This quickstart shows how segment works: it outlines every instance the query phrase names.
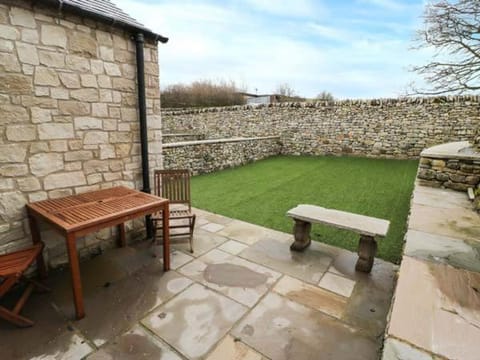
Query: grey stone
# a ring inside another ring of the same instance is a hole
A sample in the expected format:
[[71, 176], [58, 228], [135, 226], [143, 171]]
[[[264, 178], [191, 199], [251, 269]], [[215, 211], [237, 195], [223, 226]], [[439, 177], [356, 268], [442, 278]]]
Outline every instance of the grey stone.
[[37, 51], [36, 46], [34, 45], [23, 43], [17, 43], [16, 47], [20, 62], [24, 63], [25, 64], [37, 65], [40, 63]]
[[41, 153], [33, 155], [29, 159], [30, 169], [33, 175], [38, 176], [43, 176], [64, 169], [63, 157], [61, 154], [53, 153]]
[[36, 67], [35, 71], [34, 80], [34, 85], [58, 86], [60, 83], [58, 76], [54, 70], [42, 67]]
[[17, 144], [10, 144], [8, 145], [0, 145], [0, 163], [6, 163], [19, 162], [17, 163], [23, 162], [26, 156], [27, 149], [27, 145]]
[[60, 26], [52, 25], [47, 25], [45, 24], [41, 26], [41, 42], [45, 45], [50, 45], [57, 46], [62, 48], [66, 48], [67, 40], [66, 32], [64, 28]]
[[49, 123], [43, 123], [39, 125], [38, 124], [39, 139], [42, 140], [65, 139], [74, 138], [73, 124]]
[[50, 174], [45, 177], [44, 182], [44, 186], [45, 190], [49, 190], [68, 187], [72, 187], [77, 186], [86, 185], [86, 179], [84, 173], [81, 171], [74, 172], [54, 174]]
[[30, 28], [36, 28], [36, 24], [33, 12], [29, 10], [19, 7], [12, 7], [10, 10], [10, 20], [12, 24], [13, 25], [17, 25]]

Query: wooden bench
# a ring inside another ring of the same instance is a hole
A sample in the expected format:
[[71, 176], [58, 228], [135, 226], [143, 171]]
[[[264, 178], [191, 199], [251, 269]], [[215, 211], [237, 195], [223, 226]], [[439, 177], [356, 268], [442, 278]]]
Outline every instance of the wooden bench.
[[290, 247], [291, 250], [298, 251], [303, 251], [311, 244], [310, 233], [312, 223], [318, 223], [332, 226], [338, 228], [353, 231], [361, 235], [360, 236], [358, 251], [359, 258], [356, 264], [355, 270], [369, 273], [372, 268], [377, 248], [376, 237], [385, 237], [389, 228], [390, 222], [386, 220], [346, 212], [342, 211], [329, 209], [317, 206], [303, 204], [291, 209], [287, 212], [287, 216], [291, 217], [295, 222], [293, 232], [295, 241]]

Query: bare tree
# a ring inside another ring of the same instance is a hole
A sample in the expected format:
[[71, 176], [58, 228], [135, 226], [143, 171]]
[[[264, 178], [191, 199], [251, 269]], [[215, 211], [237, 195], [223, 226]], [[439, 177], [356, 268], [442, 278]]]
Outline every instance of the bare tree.
[[296, 95], [296, 93], [294, 89], [287, 83], [283, 83], [278, 85], [275, 91], [276, 94], [281, 96], [290, 98], [291, 97], [295, 97]]
[[431, 47], [436, 50], [431, 62], [425, 65], [413, 67], [412, 69], [423, 77], [430, 85], [430, 89], [413, 89], [416, 94], [433, 95], [448, 93], [462, 93], [480, 89], [480, 0], [459, 0], [455, 2], [444, 0], [427, 3], [424, 15], [424, 29], [417, 32], [416, 40], [418, 44], [415, 48]]
[[323, 91], [317, 95], [316, 98], [317, 99], [319, 100], [334, 101], [334, 97], [331, 93], [326, 91]]
[[161, 93], [162, 108], [201, 107], [228, 106], [231, 105], [240, 105], [245, 103], [245, 100], [240, 92], [244, 90], [236, 86], [235, 82], [231, 81], [225, 81], [213, 82], [210, 80], [199, 80], [187, 85], [183, 84], [173, 84], [166, 87]]

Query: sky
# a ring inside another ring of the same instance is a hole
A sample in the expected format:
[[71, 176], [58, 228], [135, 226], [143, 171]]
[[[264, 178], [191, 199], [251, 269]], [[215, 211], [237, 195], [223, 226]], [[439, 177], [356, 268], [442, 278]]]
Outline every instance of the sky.
[[159, 45], [160, 81], [162, 89], [169, 85], [178, 83], [187, 84], [197, 80], [232, 81], [247, 92], [262, 94], [274, 93], [280, 84], [288, 84], [299, 96], [313, 98], [323, 91], [330, 92], [335, 98], [344, 99], [390, 98], [404, 95], [412, 81], [422, 84], [421, 79], [409, 70], [410, 66], [426, 63], [433, 54], [429, 49], [413, 50], [415, 31], [422, 27], [422, 17], [426, 0], [226, 0], [222, 1], [208, 0], [112, 0], [123, 10], [153, 31], [169, 38], [168, 43]]

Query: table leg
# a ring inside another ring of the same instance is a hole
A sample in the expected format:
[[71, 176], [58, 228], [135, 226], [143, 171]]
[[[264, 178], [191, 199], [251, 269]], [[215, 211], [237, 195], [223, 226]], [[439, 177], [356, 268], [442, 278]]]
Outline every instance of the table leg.
[[76, 246], [76, 240], [74, 234], [67, 234], [67, 248], [70, 266], [73, 294], [75, 307], [76, 317], [77, 320], [82, 319], [85, 315], [83, 299], [81, 279], [80, 274], [79, 261]]
[[[28, 219], [33, 243], [36, 244], [41, 242], [41, 237], [38, 225], [36, 218], [30, 215], [29, 214]], [[47, 275], [47, 272], [45, 263], [43, 255], [43, 251], [40, 251], [38, 255], [36, 260], [37, 268], [40, 280], [41, 279], [45, 279]]]
[[163, 236], [163, 255], [164, 267], [164, 271], [169, 271], [170, 269], [170, 250], [169, 227], [169, 204], [167, 203], [164, 207], [162, 214], [163, 230], [162, 228]]
[[118, 246], [121, 247], [126, 247], [127, 243], [126, 245], [125, 227], [125, 224], [123, 223], [119, 225], [118, 224], [119, 237], [118, 242]]

